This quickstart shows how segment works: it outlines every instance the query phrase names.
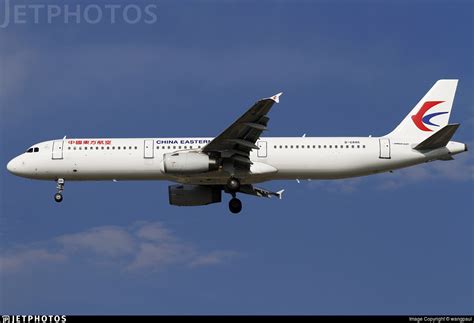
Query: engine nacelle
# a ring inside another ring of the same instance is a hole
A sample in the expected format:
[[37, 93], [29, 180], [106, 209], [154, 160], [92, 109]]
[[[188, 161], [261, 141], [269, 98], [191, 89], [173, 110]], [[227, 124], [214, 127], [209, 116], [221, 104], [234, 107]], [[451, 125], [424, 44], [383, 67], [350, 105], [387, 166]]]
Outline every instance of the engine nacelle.
[[220, 188], [210, 186], [192, 185], [173, 185], [168, 187], [169, 193], [169, 202], [171, 205], [184, 206], [195, 206], [204, 205], [221, 202], [222, 192]]
[[217, 161], [211, 158], [206, 154], [195, 152], [177, 152], [171, 153], [164, 154], [163, 159], [163, 169], [164, 173], [175, 174], [184, 174], [201, 173], [217, 169]]

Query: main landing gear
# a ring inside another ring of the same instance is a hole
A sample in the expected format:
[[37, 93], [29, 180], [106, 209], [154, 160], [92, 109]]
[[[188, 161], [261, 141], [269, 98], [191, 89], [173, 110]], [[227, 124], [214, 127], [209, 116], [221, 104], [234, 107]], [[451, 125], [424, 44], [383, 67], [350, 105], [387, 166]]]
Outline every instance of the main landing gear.
[[59, 203], [60, 202], [63, 200], [62, 192], [64, 191], [64, 183], [65, 183], [64, 179], [60, 178], [57, 181], [57, 192], [54, 196], [54, 200]]
[[227, 189], [231, 192], [235, 192], [239, 191], [240, 187], [240, 182], [237, 178], [231, 177], [227, 182]]
[[226, 187], [227, 191], [232, 195], [232, 199], [229, 202], [229, 209], [232, 213], [236, 214], [240, 212], [242, 209], [242, 202], [237, 198], [236, 197], [236, 192], [238, 192], [240, 188], [240, 182], [237, 178], [231, 177], [227, 182]]
[[229, 209], [232, 213], [236, 214], [240, 212], [242, 209], [242, 202], [237, 198], [233, 197], [229, 202]]

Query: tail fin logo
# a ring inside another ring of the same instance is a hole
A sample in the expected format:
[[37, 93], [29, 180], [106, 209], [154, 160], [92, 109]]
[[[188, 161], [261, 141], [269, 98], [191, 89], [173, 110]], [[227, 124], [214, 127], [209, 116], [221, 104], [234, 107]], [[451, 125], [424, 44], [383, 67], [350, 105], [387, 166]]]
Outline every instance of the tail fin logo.
[[432, 123], [431, 120], [433, 117], [444, 114], [446, 114], [449, 112], [438, 112], [425, 115], [428, 111], [429, 110], [439, 104], [445, 102], [443, 101], [428, 101], [424, 103], [420, 109], [416, 114], [411, 116], [412, 119], [414, 123], [420, 130], [425, 131], [434, 131], [430, 129], [425, 125], [429, 125], [439, 127], [439, 125]]

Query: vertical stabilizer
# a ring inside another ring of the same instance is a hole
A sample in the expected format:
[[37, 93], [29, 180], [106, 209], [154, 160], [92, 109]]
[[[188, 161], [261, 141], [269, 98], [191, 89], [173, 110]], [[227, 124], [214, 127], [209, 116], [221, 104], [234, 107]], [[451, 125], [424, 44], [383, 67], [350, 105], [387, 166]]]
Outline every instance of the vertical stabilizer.
[[437, 81], [433, 86], [396, 128], [391, 133], [385, 136], [395, 138], [404, 138], [411, 139], [415, 141], [421, 141], [426, 139], [439, 130], [448, 125], [450, 115], [457, 86], [458, 80], [441, 79]]

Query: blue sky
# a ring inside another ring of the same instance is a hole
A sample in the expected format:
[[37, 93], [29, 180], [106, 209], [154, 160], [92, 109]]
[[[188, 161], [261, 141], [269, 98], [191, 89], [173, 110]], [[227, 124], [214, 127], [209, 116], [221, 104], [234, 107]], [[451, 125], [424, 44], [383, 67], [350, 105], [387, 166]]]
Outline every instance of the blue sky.
[[[414, 314], [473, 313], [473, 189], [474, 159], [471, 151], [449, 162], [438, 162], [402, 171], [357, 179], [298, 183], [291, 181], [265, 183], [265, 188], [286, 190], [283, 201], [242, 196], [244, 211], [238, 216], [230, 216], [225, 203], [205, 207], [183, 208], [168, 206], [166, 182], [100, 182], [66, 183], [64, 203], [54, 203], [55, 183], [21, 179], [1, 169], [0, 264], [0, 313], [133, 314]], [[217, 135], [256, 100], [283, 91], [280, 103], [271, 112], [269, 136], [352, 136], [384, 135], [395, 127], [438, 78], [460, 79], [451, 119], [462, 124], [454, 139], [473, 145], [474, 110], [473, 83], [473, 5], [472, 1], [237, 1], [147, 1], [138, 5], [157, 4], [157, 22], [152, 24], [102, 21], [98, 24], [28, 23], [0, 29], [1, 121], [1, 165], [35, 142], [64, 137], [157, 137]], [[61, 3], [87, 5], [95, 2], [66, 1]], [[124, 6], [131, 2], [113, 1]]]

